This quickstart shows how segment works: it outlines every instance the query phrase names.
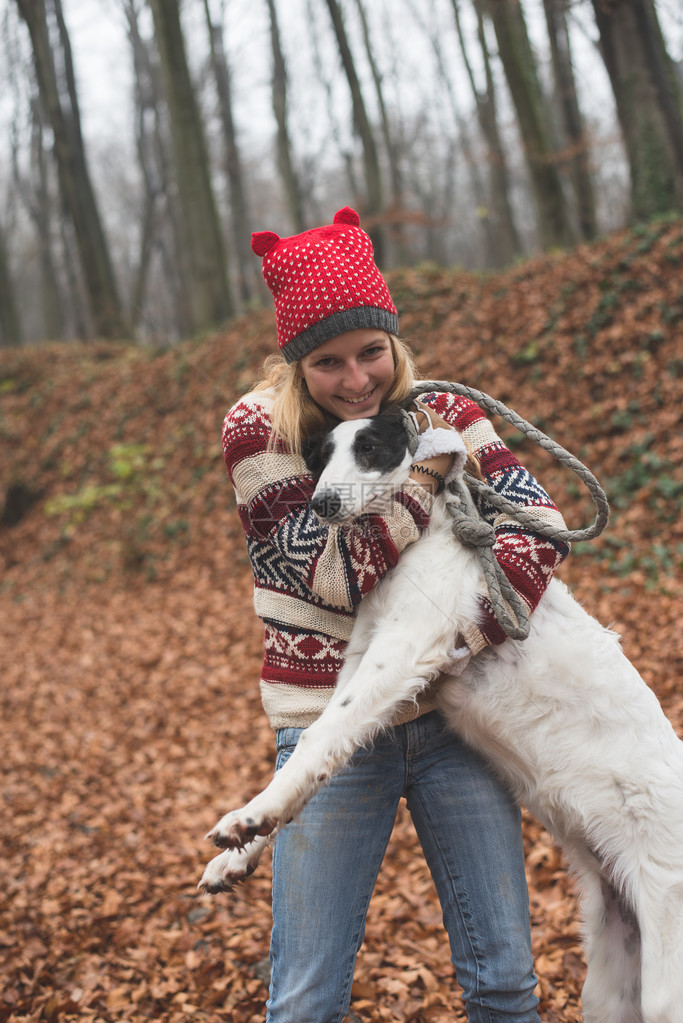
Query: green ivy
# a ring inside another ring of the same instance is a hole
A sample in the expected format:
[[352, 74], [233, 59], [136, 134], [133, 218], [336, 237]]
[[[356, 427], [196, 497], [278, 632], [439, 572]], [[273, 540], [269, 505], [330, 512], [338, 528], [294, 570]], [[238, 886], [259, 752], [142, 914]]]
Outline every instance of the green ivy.
[[164, 459], [157, 455], [153, 458], [149, 446], [144, 444], [116, 444], [108, 449], [105, 473], [112, 477], [112, 481], [105, 483], [87, 483], [74, 493], [57, 495], [45, 502], [45, 514], [64, 516], [62, 536], [66, 541], [77, 532], [95, 510], [103, 508], [123, 512], [120, 539], [121, 557], [126, 565], [137, 570], [146, 567], [149, 578], [154, 578], [154, 562], [145, 546], [156, 529], [162, 528], [165, 540], [181, 542], [189, 532], [189, 522], [184, 519], [164, 521], [168, 512], [163, 503], [167, 493], [163, 483]]

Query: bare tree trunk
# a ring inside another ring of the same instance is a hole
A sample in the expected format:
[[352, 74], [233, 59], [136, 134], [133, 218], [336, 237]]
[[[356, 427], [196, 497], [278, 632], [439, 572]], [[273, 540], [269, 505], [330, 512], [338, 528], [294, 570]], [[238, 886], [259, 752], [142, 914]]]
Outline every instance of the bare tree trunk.
[[543, 96], [535, 58], [532, 50], [519, 0], [489, 0], [487, 9], [494, 25], [501, 59], [521, 130], [537, 211], [539, 236], [543, 248], [571, 246], [575, 238], [550, 138]]
[[395, 139], [385, 101], [381, 74], [374, 55], [366, 13], [362, 0], [355, 0], [358, 13], [361, 23], [366, 53], [374, 82], [384, 142], [389, 164], [389, 173], [391, 184], [392, 206], [390, 218], [392, 239], [396, 247], [396, 253], [400, 266], [408, 262], [408, 248], [405, 236], [403, 207], [405, 187], [402, 173], [400, 149]]
[[131, 302], [131, 317], [134, 323], [143, 313], [153, 252], [157, 221], [157, 213], [162, 185], [155, 164], [155, 145], [149, 129], [149, 120], [153, 121], [156, 130], [158, 119], [157, 96], [153, 81], [153, 74], [147, 48], [139, 32], [138, 18], [139, 10], [134, 0], [125, 0], [123, 5], [128, 27], [128, 36], [132, 52], [134, 74], [135, 118], [136, 145], [144, 189], [141, 231], [137, 269], [134, 278]]
[[143, 213], [141, 227], [138, 264], [133, 287], [131, 302], [131, 309], [133, 320], [144, 316], [144, 307], [151, 268], [155, 241], [157, 213], [157, 198], [153, 191], [146, 186], [143, 203]]
[[596, 22], [600, 32], [601, 51], [611, 82], [630, 166], [632, 217], [640, 219], [683, 206], [683, 120], [680, 89], [671, 59], [667, 53], [653, 0], [593, 0]]
[[[466, 163], [474, 196], [474, 202], [469, 204], [476, 209], [478, 231], [483, 255], [478, 257], [477, 262], [487, 267], [496, 265], [496, 245], [493, 226], [489, 213], [489, 197], [480, 168], [480, 162], [473, 151], [470, 139], [470, 130], [459, 108], [448, 66], [450, 62], [445, 58], [441, 38], [433, 17], [433, 4], [431, 10], [424, 10], [424, 0], [418, 0], [409, 4], [413, 16], [429, 39], [456, 130], [454, 134], [458, 149]], [[453, 187], [454, 178], [451, 174], [448, 187]], [[448, 202], [446, 209], [453, 209], [452, 205]]]
[[202, 330], [219, 324], [235, 313], [228, 280], [227, 258], [213, 193], [207, 148], [200, 112], [190, 78], [180, 20], [178, 0], [151, 0], [164, 91], [168, 108], [186, 260], [189, 278], [190, 311], [193, 331]]
[[36, 92], [31, 101], [31, 157], [29, 181], [24, 180], [20, 170], [16, 143], [12, 147], [12, 157], [14, 181], [34, 226], [39, 244], [40, 284], [40, 300], [43, 322], [43, 336], [48, 339], [56, 340], [64, 337], [64, 319], [62, 303], [54, 257], [51, 225], [53, 212], [50, 192], [49, 169], [48, 165], [50, 157], [44, 145], [44, 113]]
[[57, 260], [62, 269], [66, 283], [65, 320], [67, 333], [71, 336], [80, 339], [92, 336], [94, 332], [91, 315], [82, 277], [77, 271], [78, 255], [74, 229], [71, 221], [62, 217], [58, 222], [59, 246]]
[[486, 79], [486, 92], [478, 90], [467, 51], [461, 25], [459, 0], [451, 0], [463, 59], [474, 97], [479, 124], [488, 148], [489, 167], [490, 171], [489, 200], [493, 215], [493, 241], [491, 253], [493, 267], [510, 264], [522, 249], [510, 200], [510, 184], [504, 147], [499, 134], [495, 85], [491, 69], [480, 4], [475, 3], [478, 26], [478, 37], [483, 60]]
[[[144, 191], [138, 263], [131, 299], [132, 320], [143, 320], [148, 328], [151, 319], [147, 311], [147, 294], [155, 253], [160, 252], [163, 265], [162, 277], [166, 291], [160, 296], [163, 304], [171, 304], [173, 323], [182, 336], [193, 330], [188, 274], [184, 272], [186, 265], [178, 205], [170, 186], [170, 147], [162, 129], [162, 112], [163, 104], [158, 69], [150, 53], [150, 45], [140, 34], [138, 19], [143, 0], [123, 0], [133, 61], [135, 109], [135, 138]], [[155, 321], [153, 325], [156, 334], [160, 325]]]
[[331, 70], [325, 62], [321, 52], [320, 42], [315, 15], [317, 9], [316, 0], [306, 0], [306, 11], [311, 34], [313, 54], [313, 62], [317, 81], [323, 88], [327, 102], [327, 115], [329, 119], [331, 133], [337, 146], [344, 168], [347, 180], [347, 188], [350, 194], [354, 196], [360, 195], [361, 191], [353, 159], [353, 153], [351, 148], [348, 144], [348, 134], [341, 128], [335, 107], [333, 92]]
[[213, 24], [208, 0], [203, 0], [209, 37], [211, 65], [216, 85], [219, 109], [223, 130], [226, 158], [226, 169], [229, 186], [229, 197], [234, 243], [238, 264], [237, 273], [240, 299], [247, 304], [254, 293], [254, 261], [249, 242], [248, 227], [248, 207], [241, 159], [233, 113], [231, 78], [223, 43], [222, 24]]
[[369, 231], [373, 244], [377, 263], [381, 266], [384, 261], [383, 233], [379, 221], [383, 210], [382, 187], [382, 178], [378, 154], [373, 131], [368, 117], [362, 92], [345, 29], [341, 9], [337, 0], [326, 0], [342, 64], [351, 94], [354, 124], [361, 140], [366, 191], [366, 205], [365, 212], [369, 225]]
[[586, 240], [594, 239], [597, 232], [595, 198], [589, 164], [589, 145], [584, 128], [584, 123], [578, 101], [571, 56], [570, 42], [566, 16], [569, 0], [544, 0], [544, 5], [549, 36], [554, 73], [568, 150], [568, 158], [577, 206], [578, 219], [581, 235]]
[[281, 45], [277, 14], [274, 0], [267, 0], [270, 18], [270, 28], [273, 65], [272, 88], [272, 103], [277, 126], [277, 163], [284, 187], [288, 206], [296, 233], [301, 233], [305, 228], [302, 189], [295, 169], [288, 126], [287, 101], [288, 87], [286, 65]]
[[41, 292], [41, 301], [44, 335], [47, 339], [56, 340], [64, 337], [64, 319], [62, 301], [53, 254], [51, 222], [53, 212], [49, 192], [48, 170], [41, 111], [39, 103], [32, 103], [33, 128], [32, 149], [32, 169], [34, 174], [33, 199], [31, 206], [31, 213], [40, 242]]
[[[40, 95], [54, 133], [54, 148], [63, 199], [74, 226], [80, 261], [96, 332], [103, 337], [123, 337], [126, 332], [109, 252], [90, 179], [82, 135], [70, 46], [59, 0], [42, 0], [17, 0], [17, 5], [30, 33]], [[48, 19], [48, 10], [57, 27], [59, 44], [65, 71], [65, 80], [59, 83], [54, 56], [55, 41], [51, 40]]]
[[4, 229], [0, 223], [0, 347], [10, 347], [21, 346], [23, 339], [23, 334], [13, 282], [11, 276]]

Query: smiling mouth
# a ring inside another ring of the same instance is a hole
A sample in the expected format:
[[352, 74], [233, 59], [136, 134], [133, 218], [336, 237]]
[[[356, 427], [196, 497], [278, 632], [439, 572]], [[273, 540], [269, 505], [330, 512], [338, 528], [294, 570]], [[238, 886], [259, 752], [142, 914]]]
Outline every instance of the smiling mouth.
[[358, 398], [347, 398], [339, 396], [342, 401], [349, 404], [359, 404], [367, 400], [371, 397], [374, 392], [375, 388], [374, 388]]

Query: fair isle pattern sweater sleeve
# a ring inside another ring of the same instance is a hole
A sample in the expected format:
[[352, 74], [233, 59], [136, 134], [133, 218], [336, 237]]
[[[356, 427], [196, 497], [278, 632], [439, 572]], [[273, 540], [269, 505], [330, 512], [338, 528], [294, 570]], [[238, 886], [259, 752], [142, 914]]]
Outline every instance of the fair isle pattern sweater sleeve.
[[320, 713], [336, 681], [359, 602], [396, 563], [401, 552], [428, 525], [432, 496], [423, 488], [409, 480], [384, 514], [363, 516], [351, 528], [322, 526], [309, 508], [314, 482], [303, 461], [281, 444], [269, 450], [271, 397], [268, 392], [256, 392], [240, 400], [226, 416], [223, 428], [223, 449], [228, 473], [234, 487], [254, 577], [254, 606], [265, 625], [265, 652], [261, 683], [263, 703], [273, 726], [308, 724]]
[[[531, 507], [550, 524], [563, 528], [564, 522], [560, 513], [546, 492], [502, 442], [479, 407], [469, 399], [451, 393], [433, 393], [421, 395], [421, 400], [429, 405], [461, 433], [480, 463], [483, 476], [496, 491], [520, 507]], [[570, 550], [566, 543], [546, 539], [531, 531], [523, 528], [511, 518], [500, 513], [484, 501], [479, 508], [483, 517], [494, 526], [496, 534], [494, 553], [510, 582], [530, 611], [534, 610], [558, 566]], [[487, 595], [482, 593], [480, 621], [466, 632], [465, 640], [474, 654], [486, 646], [502, 643], [506, 637], [495, 617]]]

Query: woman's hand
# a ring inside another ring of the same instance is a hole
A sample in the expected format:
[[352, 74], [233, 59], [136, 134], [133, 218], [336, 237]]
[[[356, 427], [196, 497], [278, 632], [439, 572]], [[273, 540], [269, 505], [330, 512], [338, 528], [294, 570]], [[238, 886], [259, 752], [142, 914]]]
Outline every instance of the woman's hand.
[[441, 429], [452, 430], [454, 429], [445, 419], [440, 416], [427, 404], [416, 399], [412, 402], [415, 407], [418, 427], [418, 432], [422, 435], [430, 426], [434, 429]]
[[[454, 431], [454, 427], [446, 420], [437, 413], [427, 404], [415, 399], [413, 403], [415, 408], [419, 434], [423, 434], [428, 429]], [[446, 477], [454, 465], [454, 456], [440, 455], [432, 459], [425, 459], [415, 464], [421, 464], [438, 472], [442, 476]], [[467, 447], [467, 456], [464, 467], [468, 473], [479, 480], [483, 478], [478, 460]], [[423, 479], [429, 479], [427, 475], [423, 473]], [[423, 481], [417, 478], [417, 482]]]
[[[454, 454], [442, 454], [413, 463], [409, 478], [434, 494], [443, 489], [445, 478], [453, 467], [454, 461]], [[452, 426], [425, 403], [415, 400], [416, 415], [418, 426], [418, 432], [422, 435], [428, 428], [452, 430]]]
[[439, 493], [445, 487], [445, 478], [453, 465], [454, 459], [453, 455], [440, 455], [414, 463], [412, 463], [409, 478], [434, 494]]

